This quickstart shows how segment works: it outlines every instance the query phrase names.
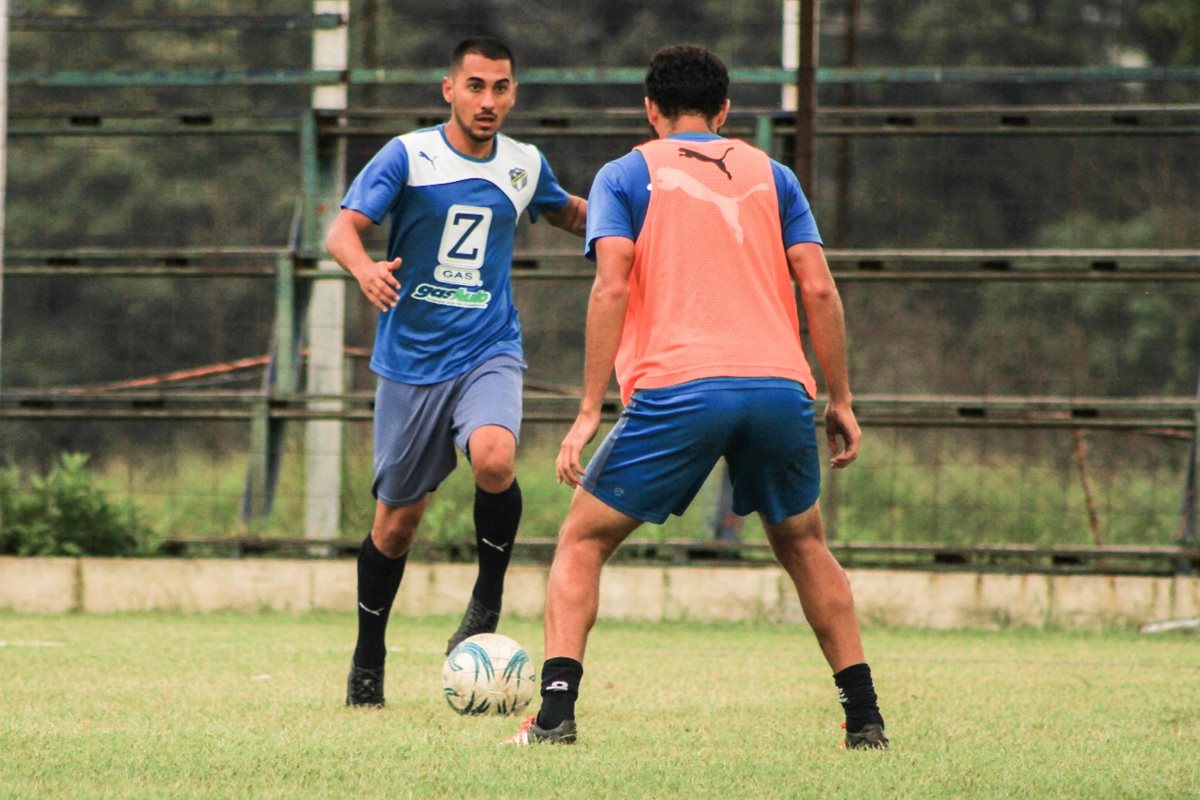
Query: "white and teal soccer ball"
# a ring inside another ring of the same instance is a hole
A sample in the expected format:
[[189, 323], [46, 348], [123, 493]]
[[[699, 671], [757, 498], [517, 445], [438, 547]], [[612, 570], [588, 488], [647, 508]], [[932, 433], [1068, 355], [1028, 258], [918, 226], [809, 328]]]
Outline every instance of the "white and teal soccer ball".
[[481, 715], [486, 714], [507, 715], [519, 713], [529, 705], [534, 695], [536, 676], [528, 653], [514, 640], [501, 634], [483, 633], [466, 638], [450, 652], [443, 665], [442, 675], [444, 694], [449, 705], [457, 712], [464, 715]]

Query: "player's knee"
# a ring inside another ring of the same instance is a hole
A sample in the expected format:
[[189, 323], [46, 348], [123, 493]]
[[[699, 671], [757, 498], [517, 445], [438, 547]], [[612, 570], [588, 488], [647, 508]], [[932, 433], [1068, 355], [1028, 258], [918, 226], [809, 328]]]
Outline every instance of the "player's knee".
[[625, 535], [621, 532], [607, 529], [584, 520], [569, 515], [560, 530], [556, 546], [555, 560], [561, 559], [565, 562], [594, 564], [599, 565], [607, 562]]
[[408, 553], [415, 538], [415, 530], [396, 528], [383, 528], [373, 531], [373, 538], [377, 550], [387, 558], [398, 558]]
[[500, 453], [489, 453], [473, 459], [472, 465], [476, 484], [485, 491], [494, 494], [507, 490], [514, 480], [514, 465], [511, 459]]
[[376, 522], [372, 532], [372, 537], [375, 544], [380, 553], [389, 558], [397, 558], [408, 553], [416, 536], [420, 515], [414, 514], [394, 514]]
[[769, 523], [764, 520], [765, 528], [769, 538], [774, 542], [809, 547], [819, 547], [825, 545], [825, 534], [823, 524], [818, 509], [814, 506], [804, 512], [785, 519], [777, 523]]
[[807, 545], [816, 546], [825, 544], [825, 536], [823, 526], [819, 524], [809, 524], [794, 527], [790, 532], [793, 538], [797, 541]]

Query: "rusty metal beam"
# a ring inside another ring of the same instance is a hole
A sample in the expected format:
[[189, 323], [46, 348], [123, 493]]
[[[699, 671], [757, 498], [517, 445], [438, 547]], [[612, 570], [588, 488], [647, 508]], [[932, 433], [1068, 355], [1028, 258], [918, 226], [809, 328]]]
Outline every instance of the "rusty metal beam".
[[[856, 411], [863, 426], [889, 427], [1012, 428], [1033, 429], [1070, 428], [1175, 431], [1185, 438], [1195, 427], [1196, 399], [1164, 397], [1128, 399], [1047, 397], [911, 396], [860, 395], [855, 400]], [[130, 391], [28, 390], [8, 390], [0, 404], [0, 419], [252, 419], [256, 413], [280, 420], [371, 420], [373, 393], [354, 392], [337, 395], [299, 395], [287, 399], [267, 397], [262, 391], [178, 390]], [[574, 419], [578, 400], [574, 393], [562, 394], [528, 390], [525, 397], [525, 421], [532, 423], [568, 423]], [[620, 411], [616, 397], [611, 397], [605, 405], [606, 418], [612, 418]]]
[[[1003, 282], [1200, 282], [1200, 250], [1170, 249], [1046, 249], [831, 248], [825, 254], [838, 281], [897, 282], [988, 281]], [[275, 274], [278, 254], [287, 250], [276, 248], [148, 249], [113, 249], [87, 248], [60, 250], [18, 250], [7, 253], [7, 274], [12, 278], [55, 275], [87, 276], [93, 278], [202, 278], [217, 277], [272, 278]], [[592, 281], [594, 266], [577, 252], [527, 251], [515, 254], [512, 275], [515, 281]], [[343, 271], [317, 270], [312, 259], [299, 259], [295, 273], [300, 280], [349, 280]]]

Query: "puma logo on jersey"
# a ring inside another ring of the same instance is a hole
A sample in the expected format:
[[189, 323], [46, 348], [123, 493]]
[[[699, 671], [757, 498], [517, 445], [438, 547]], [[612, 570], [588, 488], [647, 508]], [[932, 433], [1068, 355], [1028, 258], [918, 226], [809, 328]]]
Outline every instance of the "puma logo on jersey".
[[423, 158], [429, 162], [434, 169], [436, 169], [436, 156], [431, 156], [423, 150], [418, 153], [419, 157]]
[[769, 191], [772, 187], [766, 182], [757, 184], [738, 197], [732, 197], [721, 195], [709, 188], [697, 179], [683, 170], [667, 167], [658, 167], [655, 173], [655, 189], [668, 191], [679, 190], [696, 199], [716, 206], [724, 219], [733, 231], [737, 242], [741, 244], [744, 239], [744, 231], [740, 223], [740, 203], [752, 194], [761, 191]]
[[702, 153], [685, 147], [679, 147], [679, 156], [685, 158], [690, 158], [714, 164], [726, 175], [729, 180], [732, 180], [732, 175], [725, 165], [724, 160], [734, 148], [732, 147], [727, 148], [720, 158], [713, 158]]

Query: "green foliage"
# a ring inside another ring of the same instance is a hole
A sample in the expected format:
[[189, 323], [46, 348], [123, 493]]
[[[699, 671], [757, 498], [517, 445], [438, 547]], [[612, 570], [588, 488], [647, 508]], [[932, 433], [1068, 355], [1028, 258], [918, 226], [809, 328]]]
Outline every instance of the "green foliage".
[[[876, 469], [860, 463], [838, 476], [837, 539], [843, 541], [918, 543], [957, 545], [1025, 544], [1041, 546], [1084, 546], [1094, 544], [1090, 529], [1085, 495], [1077, 470], [1009, 458], [982, 465], [963, 455], [947, 457], [942, 463], [897, 465]], [[1182, 479], [1178, 469], [1143, 470], [1132, 466], [1108, 477], [1097, 489], [1101, 535], [1104, 545], [1170, 545], [1175, 534]]]
[[1200, 61], [1200, 4], [1186, 0], [1137, 0], [1136, 5], [1141, 26], [1141, 35], [1148, 45], [1147, 50], [1157, 63], [1173, 65], [1193, 65]]
[[475, 487], [470, 469], [464, 463], [445, 481], [434, 494], [421, 524], [421, 539], [428, 543], [460, 545], [470, 548], [474, 546], [475, 539], [473, 515]]
[[[840, 541], [975, 544], [1091, 545], [1094, 541], [1070, 432], [1005, 434], [998, 432], [904, 434], [869, 428], [862, 457], [849, 469], [823, 475], [822, 504], [831, 537]], [[246, 473], [243, 457], [191, 452], [135, 469], [114, 459], [105, 466], [110, 483], [127, 474], [146, 474], [129, 492], [147, 524], [164, 537], [189, 536], [211, 538], [241, 535], [293, 538], [303, 535], [305, 485], [302, 431], [297, 427], [289, 437], [271, 517], [245, 525], [238, 519]], [[1174, 541], [1187, 443], [1154, 440], [1137, 433], [1093, 434], [1088, 439], [1094, 495], [1104, 544], [1167, 545]], [[572, 492], [554, 481], [555, 443], [550, 435], [533, 435], [519, 449], [517, 471], [525, 503], [520, 536], [526, 539], [554, 539], [566, 515]], [[469, 465], [461, 457], [458, 467], [432, 495], [419, 532], [419, 543], [439, 554], [469, 554], [473, 545], [474, 483]], [[370, 528], [374, 512], [369, 430], [364, 425], [347, 429], [342, 481], [340, 537], [359, 538]], [[719, 488], [713, 475], [683, 517], [672, 516], [662, 525], [643, 525], [633, 536], [641, 541], [708, 541]], [[755, 543], [765, 540], [760, 521], [754, 515], [745, 521], [741, 538]]]
[[58, 464], [44, 476], [32, 475], [24, 479], [15, 468], [0, 469], [0, 553], [31, 556], [130, 555], [147, 552], [151, 532], [142, 521], [137, 507], [129, 500], [113, 502], [87, 469], [87, 456], [79, 454], [63, 454]]

